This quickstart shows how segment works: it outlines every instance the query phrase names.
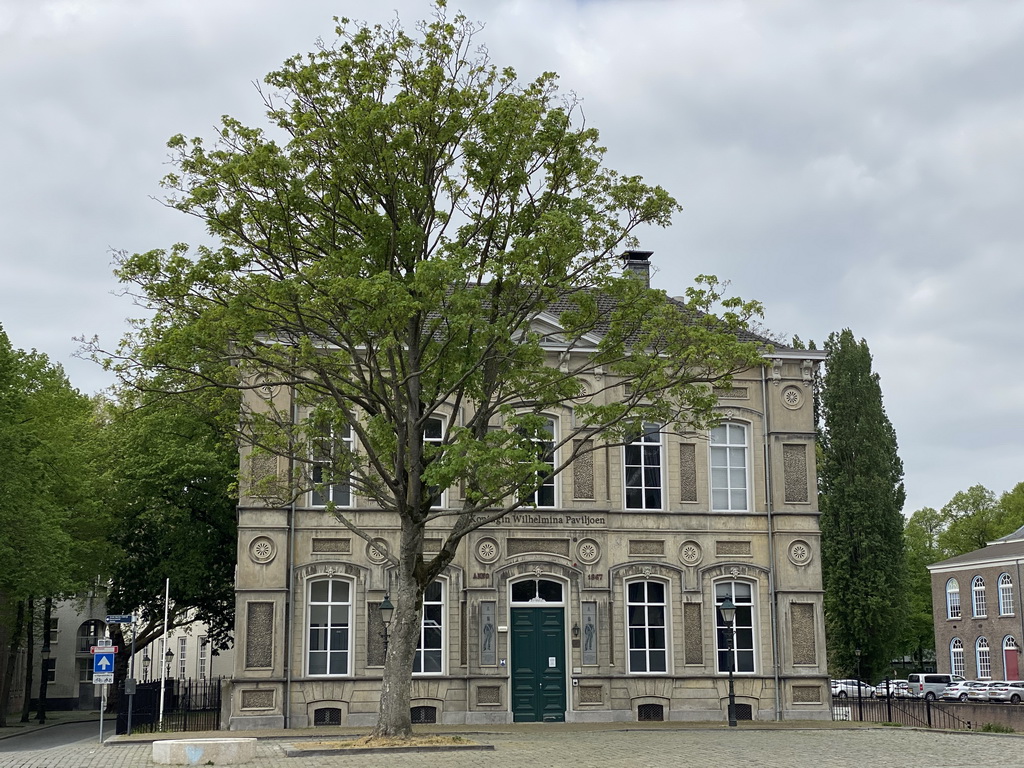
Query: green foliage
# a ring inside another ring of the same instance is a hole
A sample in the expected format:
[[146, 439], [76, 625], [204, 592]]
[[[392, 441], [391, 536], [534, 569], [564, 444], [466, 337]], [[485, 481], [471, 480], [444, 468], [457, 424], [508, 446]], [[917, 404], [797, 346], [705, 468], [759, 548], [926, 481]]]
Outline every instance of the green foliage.
[[907, 616], [900, 626], [904, 651], [914, 656], [920, 663], [935, 650], [931, 584], [931, 577], [926, 567], [942, 558], [938, 541], [943, 526], [941, 513], [931, 508], [924, 508], [915, 512], [906, 522], [904, 529], [904, 541], [906, 553], [906, 567], [905, 574], [908, 604]]
[[101, 537], [105, 519], [103, 510], [95, 501], [95, 455], [99, 433], [92, 402], [70, 386], [60, 366], [51, 364], [44, 354], [16, 350], [0, 327], [0, 464], [4, 469], [0, 476], [0, 595], [15, 602], [31, 596], [60, 595], [90, 584], [103, 569], [104, 548]]
[[999, 723], [993, 723], [989, 722], [984, 724], [979, 730], [980, 732], [993, 733], [1016, 733], [1015, 729], [1007, 725]]
[[904, 578], [903, 504], [905, 495], [895, 432], [885, 413], [878, 374], [872, 373], [871, 356], [865, 341], [856, 342], [850, 330], [831, 334], [825, 345], [827, 356], [821, 401], [823, 422], [819, 471], [822, 544], [823, 581], [831, 670], [835, 676], [857, 674], [856, 648], [863, 650], [859, 668], [863, 679], [874, 679], [887, 672], [900, 644], [896, 628], [905, 619], [907, 602]]
[[225, 647], [230, 640], [234, 613], [233, 577], [235, 564], [237, 447], [224, 423], [237, 417], [238, 397], [220, 396], [208, 391], [172, 397], [157, 393], [124, 391], [120, 402], [107, 404], [106, 440], [103, 455], [106, 468], [104, 492], [106, 505], [115, 518], [109, 535], [116, 552], [111, 567], [111, 587], [106, 604], [113, 613], [139, 612], [140, 629], [139, 648], [163, 632], [165, 579], [169, 577], [173, 608], [169, 622], [172, 627], [195, 621], [206, 622], [214, 646]]

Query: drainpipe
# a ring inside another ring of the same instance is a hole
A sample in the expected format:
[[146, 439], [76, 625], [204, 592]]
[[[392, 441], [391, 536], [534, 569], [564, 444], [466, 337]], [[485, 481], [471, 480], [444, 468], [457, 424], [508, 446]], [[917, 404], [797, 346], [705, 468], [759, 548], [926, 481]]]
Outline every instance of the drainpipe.
[[769, 574], [770, 618], [775, 700], [775, 721], [781, 721], [780, 666], [779, 651], [777, 594], [775, 582], [776, 564], [772, 504], [770, 424], [766, 367], [761, 365], [762, 401], [764, 411], [763, 426], [764, 454], [764, 469], [766, 496], [767, 528], [769, 555]]
[[292, 650], [291, 631], [291, 619], [294, 576], [295, 523], [296, 509], [296, 495], [292, 484], [295, 470], [295, 454], [294, 431], [298, 416], [294, 384], [289, 389], [290, 397], [291, 427], [289, 441], [289, 486], [292, 490], [292, 500], [288, 509], [288, 533], [286, 570], [287, 568], [287, 591], [285, 596], [284, 617], [284, 659], [285, 673], [284, 728], [290, 728], [291, 704], [291, 694], [293, 670], [291, 655]]

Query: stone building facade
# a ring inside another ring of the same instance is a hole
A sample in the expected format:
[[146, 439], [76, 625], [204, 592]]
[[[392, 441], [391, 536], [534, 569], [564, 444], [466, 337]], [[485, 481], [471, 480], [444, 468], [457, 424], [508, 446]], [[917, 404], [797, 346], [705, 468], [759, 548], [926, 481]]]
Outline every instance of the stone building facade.
[[936, 645], [937, 670], [980, 680], [1019, 680], [1024, 672], [1019, 649], [1024, 636], [1024, 609], [1020, 587], [1024, 562], [1024, 527], [983, 548], [930, 565]]
[[[470, 534], [443, 575], [427, 592], [413, 684], [413, 721], [460, 724], [534, 721], [725, 720], [728, 664], [734, 664], [738, 717], [753, 719], [827, 719], [830, 715], [822, 598], [811, 379], [823, 353], [776, 347], [765, 366], [736, 377], [732, 388], [718, 392], [721, 425], [705, 433], [677, 433], [655, 425], [630, 447], [603, 447], [582, 457], [537, 494], [535, 505]], [[346, 492], [333, 499], [376, 537], [371, 547], [322, 510], [323, 499], [311, 493], [293, 505], [276, 507], [243, 494], [239, 508], [235, 666], [228, 715], [230, 729], [327, 725], [368, 726], [376, 721], [384, 653], [379, 605], [389, 590], [389, 566], [383, 554], [398, 543], [398, 522]], [[287, 475], [286, 460], [243, 453], [243, 466], [254, 476]], [[733, 648], [716, 606], [728, 596], [737, 607]], [[441, 504], [458, 504], [460, 488], [446, 489]], [[570, 413], [550, 414], [554, 433]], [[426, 548], [436, 552], [442, 543], [441, 530]]]

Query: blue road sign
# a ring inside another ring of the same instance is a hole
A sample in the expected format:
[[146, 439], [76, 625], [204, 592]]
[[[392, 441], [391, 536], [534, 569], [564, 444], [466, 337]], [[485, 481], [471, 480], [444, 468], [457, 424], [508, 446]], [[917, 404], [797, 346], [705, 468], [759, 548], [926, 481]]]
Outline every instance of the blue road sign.
[[106, 615], [106, 624], [117, 623], [133, 623], [134, 619], [133, 615]]
[[113, 673], [114, 669], [114, 662], [115, 652], [98, 652], [94, 654], [94, 665], [93, 670], [94, 674], [107, 673]]

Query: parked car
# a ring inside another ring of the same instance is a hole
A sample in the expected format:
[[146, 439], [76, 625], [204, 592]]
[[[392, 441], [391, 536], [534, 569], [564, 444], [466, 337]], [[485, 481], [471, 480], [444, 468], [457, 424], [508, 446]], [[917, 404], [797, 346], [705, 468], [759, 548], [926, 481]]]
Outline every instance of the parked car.
[[1001, 702], [1015, 704], [1020, 704], [1024, 697], [1024, 681], [1019, 680], [1002, 682], [999, 686], [989, 688], [989, 702]]
[[972, 702], [988, 702], [990, 691], [994, 688], [1006, 685], [1005, 681], [989, 681], [983, 685], [971, 689], [968, 693], [968, 700]]
[[939, 673], [911, 673], [908, 677], [908, 689], [912, 697], [934, 700], [941, 696], [946, 686], [954, 682], [965, 680], [964, 676]]
[[869, 684], [853, 679], [843, 679], [839, 680], [832, 680], [831, 685], [832, 695], [839, 698], [854, 697], [860, 696], [864, 698], [870, 698], [874, 696], [875, 692], [875, 688]]
[[950, 684], [942, 691], [941, 698], [946, 701], [955, 701], [966, 702], [968, 699], [968, 693], [973, 688], [988, 685], [984, 682], [969, 680], [961, 680]]
[[875, 687], [875, 696], [879, 698], [904, 698], [909, 696], [908, 681], [903, 679], [892, 679], [879, 682]]

